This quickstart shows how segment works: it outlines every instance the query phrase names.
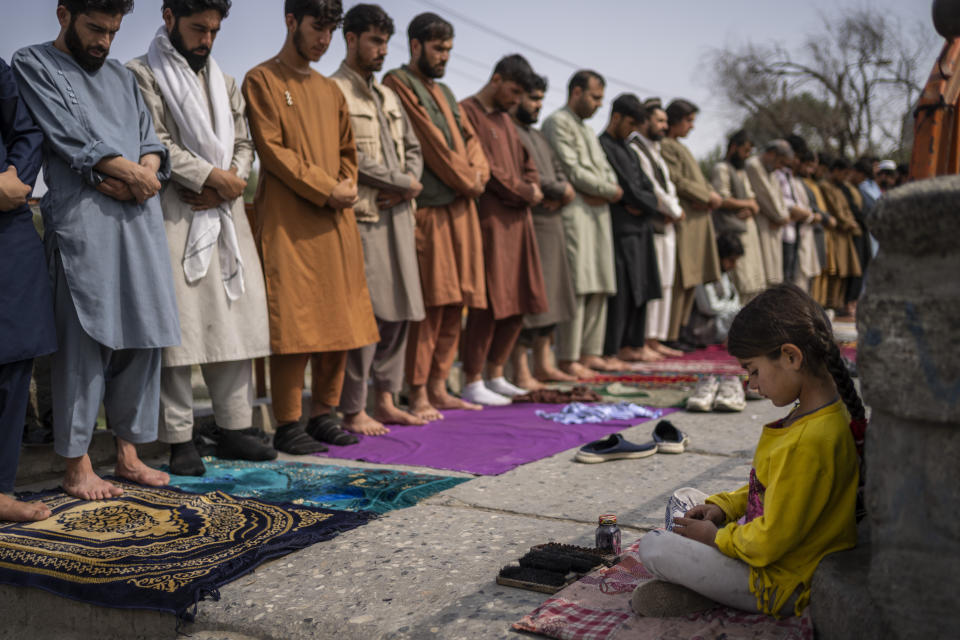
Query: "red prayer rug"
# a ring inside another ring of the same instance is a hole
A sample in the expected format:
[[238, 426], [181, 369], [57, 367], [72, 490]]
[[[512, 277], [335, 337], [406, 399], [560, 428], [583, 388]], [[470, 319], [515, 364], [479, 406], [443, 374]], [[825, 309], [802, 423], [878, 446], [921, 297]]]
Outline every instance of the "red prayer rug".
[[648, 640], [667, 638], [696, 638], [700, 640], [758, 640], [764, 638], [776, 638], [782, 640], [814, 640], [813, 623], [809, 613], [780, 620], [761, 614], [753, 614], [722, 606], [692, 615], [669, 618], [651, 618], [635, 615], [630, 606], [632, 592], [641, 582], [653, 579], [652, 575], [644, 568], [637, 555], [638, 540], [626, 549], [619, 564], [592, 572], [548, 599], [539, 607], [511, 626], [516, 629], [563, 640]]

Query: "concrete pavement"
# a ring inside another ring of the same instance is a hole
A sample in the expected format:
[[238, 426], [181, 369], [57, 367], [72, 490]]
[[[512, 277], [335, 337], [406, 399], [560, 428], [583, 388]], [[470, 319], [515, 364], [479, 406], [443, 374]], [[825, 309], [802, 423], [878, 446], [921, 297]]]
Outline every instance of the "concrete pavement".
[[[499, 567], [515, 560], [534, 544], [550, 541], [592, 546], [598, 514], [617, 513], [625, 543], [662, 524], [665, 501], [676, 488], [693, 485], [707, 492], [736, 488], [747, 481], [753, 449], [763, 424], [783, 416], [787, 412], [764, 400], [750, 402], [743, 413], [672, 414], [669, 419], [692, 438], [688, 453], [587, 465], [573, 462], [575, 448], [497, 476], [478, 477], [432, 497], [411, 508], [394, 511], [362, 527], [268, 563], [222, 588], [220, 602], [200, 602], [196, 622], [181, 629], [197, 640], [218, 640], [334, 638], [348, 640], [444, 638], [453, 639], [520, 638], [509, 626], [550, 596], [494, 584]], [[174, 616], [148, 612], [100, 608], [63, 599], [38, 590], [0, 586], [0, 638], [72, 638], [172, 639], [176, 637]], [[624, 437], [638, 443], [649, 439], [655, 420], [625, 430]], [[377, 465], [331, 459], [283, 456], [307, 462], [372, 467]], [[405, 467], [414, 470], [437, 473], [429, 468]]]

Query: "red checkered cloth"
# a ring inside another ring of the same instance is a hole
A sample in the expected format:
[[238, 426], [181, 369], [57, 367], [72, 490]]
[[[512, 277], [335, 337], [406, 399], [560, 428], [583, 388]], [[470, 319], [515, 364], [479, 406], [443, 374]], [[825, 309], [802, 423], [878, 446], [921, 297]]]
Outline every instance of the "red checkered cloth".
[[597, 570], [559, 592], [513, 625], [514, 629], [535, 633], [561, 640], [649, 640], [664, 638], [695, 638], [699, 640], [756, 640], [774, 638], [781, 640], [813, 640], [813, 625], [809, 614], [778, 620], [762, 614], [753, 614], [722, 606], [689, 616], [670, 618], [648, 618], [635, 615], [630, 608], [631, 594], [638, 584], [654, 578], [643, 566], [636, 554], [638, 540], [628, 547], [617, 566]]

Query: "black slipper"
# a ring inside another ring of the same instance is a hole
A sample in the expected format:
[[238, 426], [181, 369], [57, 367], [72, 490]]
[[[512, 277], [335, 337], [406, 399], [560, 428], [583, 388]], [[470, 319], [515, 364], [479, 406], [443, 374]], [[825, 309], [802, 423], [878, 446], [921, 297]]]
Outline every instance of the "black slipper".
[[337, 446], [343, 446], [355, 444], [360, 441], [356, 435], [344, 431], [342, 427], [342, 421], [332, 413], [311, 417], [306, 425], [306, 432], [316, 440]]
[[303, 426], [298, 423], [288, 423], [277, 427], [274, 437], [274, 446], [276, 450], [293, 455], [302, 455], [328, 451], [327, 447], [307, 434]]
[[236, 459], [252, 461], [263, 461], [272, 460], [277, 457], [277, 451], [261, 439], [261, 434], [250, 428], [238, 430], [221, 429], [220, 437], [216, 449], [216, 457], [224, 459]]
[[203, 476], [205, 473], [205, 466], [193, 440], [182, 443], [175, 443], [170, 445], [170, 473], [183, 476]]

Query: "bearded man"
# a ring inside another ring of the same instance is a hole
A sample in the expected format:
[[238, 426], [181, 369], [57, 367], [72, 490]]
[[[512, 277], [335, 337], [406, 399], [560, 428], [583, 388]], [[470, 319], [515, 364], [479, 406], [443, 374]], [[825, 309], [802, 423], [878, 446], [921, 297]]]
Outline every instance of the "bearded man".
[[462, 101], [460, 105], [478, 134], [490, 167], [491, 177], [478, 201], [479, 218], [483, 237], [484, 265], [488, 298], [486, 308], [469, 310], [462, 353], [464, 377], [463, 399], [483, 405], [502, 405], [511, 403], [511, 398], [527, 392], [504, 379], [504, 367], [523, 327], [523, 315], [547, 312], [547, 300], [530, 208], [543, 200], [536, 166], [531, 155], [520, 139], [508, 113], [518, 105], [524, 93], [532, 88], [534, 73], [528, 62], [521, 55], [513, 54], [498, 61], [488, 82], [477, 94]]
[[456, 356], [460, 340], [463, 307], [486, 308], [487, 300], [481, 233], [475, 201], [484, 191], [490, 172], [483, 149], [468, 118], [464, 117], [450, 89], [441, 82], [453, 45], [454, 32], [451, 24], [436, 14], [428, 12], [414, 17], [408, 27], [410, 63], [388, 73], [383, 83], [396, 92], [412, 124], [421, 145], [424, 161], [422, 178], [423, 190], [417, 199], [416, 242], [426, 317], [411, 326], [406, 359], [406, 377], [410, 390], [411, 412], [424, 421], [442, 418], [441, 409], [482, 409], [480, 405], [453, 396], [446, 390], [447, 378]]
[[[423, 164], [420, 144], [394, 91], [378, 82], [373, 74], [381, 69], [394, 28], [393, 21], [379, 5], [357, 4], [345, 14], [343, 29], [346, 46], [346, 57], [332, 78], [338, 84], [347, 102], [357, 146], [359, 166], [359, 199], [354, 208], [364, 251], [364, 262], [371, 300], [381, 339], [379, 343], [352, 350], [348, 355], [344, 386], [340, 402], [347, 430], [368, 435], [381, 435], [390, 431], [384, 424], [421, 425], [426, 421], [396, 406], [395, 397], [402, 388], [404, 363], [410, 323], [424, 319], [424, 307], [416, 253], [414, 199], [422, 190], [420, 180]], [[373, 416], [367, 415], [368, 380], [373, 377], [375, 406]]]
[[277, 455], [252, 426], [253, 374], [252, 359], [269, 355], [269, 338], [262, 270], [242, 198], [253, 160], [253, 145], [244, 116], [245, 104], [234, 78], [224, 75], [210, 53], [231, 4], [229, 0], [163, 0], [161, 25], [146, 53], [126, 65], [135, 73], [145, 102], [152, 115], [156, 133], [170, 151], [172, 178], [160, 193], [177, 298], [182, 339], [181, 345], [164, 349], [162, 365], [159, 440], [170, 445], [170, 471], [179, 475], [201, 475], [206, 471], [194, 442], [191, 367], [198, 364], [211, 397], [217, 432], [217, 458], [269, 461]]
[[41, 203], [49, 268], [54, 288], [54, 310], [59, 347], [51, 362], [53, 420], [56, 452], [67, 459], [62, 488], [69, 494], [87, 501], [119, 496], [123, 489], [97, 476], [87, 453], [102, 402], [117, 445], [116, 475], [145, 485], [168, 485], [169, 475], [146, 466], [137, 455], [136, 444], [156, 440], [160, 384], [161, 350], [181, 342], [176, 302], [158, 192], [170, 173], [168, 151], [155, 134], [151, 118], [133, 74], [117, 61], [108, 59], [109, 49], [125, 15], [132, 10], [133, 0], [60, 0], [55, 12], [61, 29], [55, 42], [26, 47], [14, 54], [13, 63], [23, 100], [44, 133], [45, 182], [49, 188]]

